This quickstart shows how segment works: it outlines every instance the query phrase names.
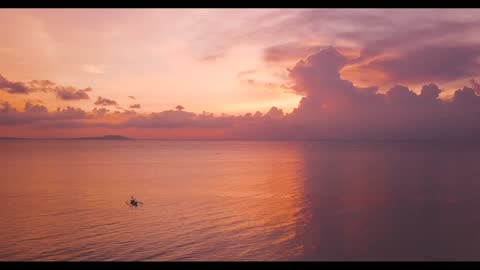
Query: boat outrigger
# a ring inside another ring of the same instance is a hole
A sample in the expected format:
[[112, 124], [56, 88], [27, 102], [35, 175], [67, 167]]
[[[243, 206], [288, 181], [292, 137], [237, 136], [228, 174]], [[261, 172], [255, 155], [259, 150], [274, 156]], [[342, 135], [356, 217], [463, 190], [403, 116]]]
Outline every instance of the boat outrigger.
[[128, 205], [128, 206], [133, 207], [143, 206], [143, 202], [141, 202], [135, 199], [134, 196], [131, 196], [131, 200], [129, 201], [124, 202]]

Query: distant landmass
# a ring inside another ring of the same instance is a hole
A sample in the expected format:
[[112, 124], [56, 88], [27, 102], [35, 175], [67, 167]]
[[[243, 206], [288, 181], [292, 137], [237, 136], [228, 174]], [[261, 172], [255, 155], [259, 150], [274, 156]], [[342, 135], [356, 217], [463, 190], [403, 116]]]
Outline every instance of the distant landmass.
[[0, 140], [132, 140], [132, 138], [124, 137], [126, 136], [116, 135], [103, 135], [105, 136], [95, 137], [86, 137], [66, 138], [45, 138], [39, 139], [31, 138], [11, 137], [0, 137]]
[[27, 140], [28, 138], [12, 137], [0, 137], [0, 140]]
[[85, 137], [71, 138], [69, 139], [76, 140], [130, 140], [132, 139], [124, 136], [118, 135], [104, 135], [106, 136], [96, 137]]

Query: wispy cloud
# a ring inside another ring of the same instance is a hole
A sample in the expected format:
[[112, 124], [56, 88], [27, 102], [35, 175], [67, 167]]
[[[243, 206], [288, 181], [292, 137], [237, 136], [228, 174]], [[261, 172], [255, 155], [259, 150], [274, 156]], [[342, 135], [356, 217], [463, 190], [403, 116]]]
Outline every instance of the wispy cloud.
[[104, 74], [105, 72], [103, 67], [98, 65], [85, 64], [82, 66], [82, 70], [87, 73], [94, 74]]
[[241, 71], [237, 73], [237, 77], [241, 78], [242, 77], [252, 74], [256, 73], [257, 71], [254, 69], [250, 69], [252, 70], [247, 70]]
[[201, 57], [201, 61], [206, 62], [214, 62], [225, 57], [225, 54], [223, 53], [214, 53], [216, 54], [211, 54], [207, 55], [202, 58]]

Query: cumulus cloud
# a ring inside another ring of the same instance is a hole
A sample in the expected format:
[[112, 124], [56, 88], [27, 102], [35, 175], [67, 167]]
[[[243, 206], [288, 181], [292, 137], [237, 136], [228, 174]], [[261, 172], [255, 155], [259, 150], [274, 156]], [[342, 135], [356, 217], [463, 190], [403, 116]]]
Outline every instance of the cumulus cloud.
[[62, 86], [55, 83], [49, 80], [33, 80], [29, 82], [25, 83], [21, 82], [13, 82], [8, 80], [0, 74], [0, 89], [12, 94], [28, 94], [34, 92], [50, 92], [55, 94], [58, 98], [66, 101], [75, 100], [89, 99], [87, 92], [93, 91], [90, 87], [83, 89], [78, 89], [72, 86]]
[[129, 127], [154, 128], [190, 128], [194, 127], [198, 128], [227, 127], [231, 126], [233, 122], [231, 117], [223, 116], [217, 117], [207, 114], [197, 114], [180, 110], [169, 110], [161, 112], [148, 114], [149, 115], [139, 115], [122, 124], [122, 126]]
[[[100, 127], [125, 128], [166, 129], [190, 128], [205, 129], [214, 129], [231, 128], [237, 120], [246, 118], [242, 116], [221, 115], [216, 117], [213, 113], [205, 112], [198, 114], [177, 108], [160, 112], [156, 112], [147, 114], [140, 114], [133, 111], [111, 111], [105, 108], [94, 108], [90, 113], [78, 108], [69, 107], [49, 112], [45, 106], [26, 103], [23, 111], [19, 111], [12, 106], [8, 102], [0, 103], [0, 125], [28, 125], [32, 127], [80, 128], [91, 128]], [[275, 110], [269, 115], [272, 117], [279, 117], [279, 112]]]
[[[0, 108], [0, 125], [20, 125], [68, 127], [97, 127], [130, 128], [153, 130], [204, 129], [221, 130], [223, 138], [257, 139], [334, 140], [478, 140], [480, 136], [480, 125], [478, 121], [480, 114], [480, 97], [475, 89], [478, 85], [475, 80], [471, 81], [472, 87], [459, 88], [450, 99], [440, 99], [441, 90], [435, 83], [425, 84], [418, 94], [405, 85], [396, 84], [385, 92], [380, 92], [378, 87], [358, 87], [351, 81], [342, 78], [339, 71], [350, 62], [347, 57], [332, 47], [328, 47], [296, 63], [288, 72], [293, 85], [293, 91], [303, 96], [298, 106], [289, 114], [276, 107], [263, 114], [259, 112], [236, 116], [223, 114], [217, 115], [205, 112], [199, 114], [188, 111], [180, 105], [170, 110], [145, 114], [132, 111], [110, 111], [104, 108], [86, 112], [80, 109], [68, 108], [50, 112], [43, 106], [26, 103], [23, 111], [16, 110], [9, 103], [1, 103]], [[116, 105], [115, 101], [99, 97], [95, 105]]]
[[105, 108], [97, 108], [95, 107], [92, 112], [95, 116], [97, 116], [101, 117], [106, 115], [111, 111]]
[[49, 80], [33, 80], [27, 83], [29, 88], [31, 92], [35, 92], [39, 91], [44, 92], [54, 92], [57, 85], [53, 82]]
[[428, 81], [444, 82], [467, 78], [474, 76], [480, 71], [480, 47], [476, 46], [457, 46], [453, 47], [436, 45], [431, 47], [425, 47], [405, 52], [397, 56], [388, 58], [383, 58], [372, 61], [359, 69], [372, 69], [386, 74], [390, 81], [409, 83], [420, 83]]
[[55, 90], [57, 97], [63, 100], [76, 100], [89, 99], [89, 97], [87, 93], [93, 90], [91, 88], [79, 89], [78, 89], [71, 87], [56, 87]]
[[[352, 56], [359, 56], [350, 63], [362, 64], [349, 73], [355, 81], [384, 86], [394, 83], [415, 84], [427, 84], [433, 81], [441, 83], [480, 75], [477, 59], [479, 46], [478, 31], [480, 23], [477, 10], [400, 10], [393, 12], [387, 9], [363, 10], [339, 9], [316, 9], [312, 10], [284, 11], [290, 15], [275, 20], [266, 26], [259, 24], [246, 29], [247, 33], [239, 34], [232, 46], [243, 40], [260, 40], [269, 45], [264, 50], [264, 59], [266, 63], [279, 65], [305, 58], [332, 43], [337, 49], [342, 47], [353, 48]], [[384, 72], [386, 77], [380, 81], [375, 71]], [[290, 42], [277, 44], [279, 40], [287, 40]]]
[[49, 112], [45, 106], [31, 103], [29, 102], [25, 103], [24, 110], [20, 111], [16, 109], [7, 102], [0, 103], [0, 124], [5, 125], [23, 125], [28, 124], [36, 126], [44, 124], [52, 124], [56, 122], [86, 119], [88, 116], [87, 112], [77, 108], [69, 107], [63, 109], [57, 108], [57, 111]]
[[141, 107], [141, 105], [139, 104], [134, 104], [130, 105], [130, 108], [133, 109], [140, 109]]
[[12, 94], [27, 94], [31, 91], [28, 86], [21, 82], [15, 82], [7, 80], [7, 79], [0, 74], [0, 90], [2, 90]]
[[137, 99], [133, 96], [128, 96], [129, 98], [134, 100]]
[[103, 106], [118, 106], [118, 104], [115, 100], [104, 98], [100, 96], [99, 96], [95, 102], [94, 104], [96, 105]]
[[476, 80], [472, 78], [470, 81], [472, 87], [475, 91], [477, 95], [480, 95], [480, 85]]
[[476, 95], [473, 89], [467, 87], [457, 90], [452, 100], [442, 100], [438, 97], [441, 91], [435, 84], [424, 85], [419, 95], [405, 86], [397, 85], [388, 90], [385, 94], [379, 93], [377, 87], [361, 88], [354, 85], [351, 81], [345, 80], [340, 77], [339, 70], [349, 61], [333, 48], [327, 48], [309, 57], [305, 61], [301, 61], [290, 70], [290, 76], [295, 83], [294, 90], [305, 95], [298, 107], [291, 114], [287, 115], [277, 129], [268, 128], [273, 134], [282, 131], [285, 138], [332, 139], [431, 140], [436, 139], [476, 139], [480, 134], [480, 125], [476, 124], [475, 117], [480, 116], [480, 97]]

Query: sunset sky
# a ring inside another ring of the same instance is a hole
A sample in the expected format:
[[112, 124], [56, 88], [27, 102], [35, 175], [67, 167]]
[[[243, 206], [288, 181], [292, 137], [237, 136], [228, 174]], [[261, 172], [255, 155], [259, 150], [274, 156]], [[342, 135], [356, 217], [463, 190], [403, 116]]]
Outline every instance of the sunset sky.
[[395, 10], [369, 9], [292, 9], [53, 9], [23, 10], [2, 9], [0, 15], [0, 137], [10, 136], [43, 138], [117, 134], [140, 138], [203, 139], [235, 138], [266, 139], [444, 139], [475, 138], [480, 135], [480, 86], [476, 80], [480, 73], [480, 10], [444, 9]]

